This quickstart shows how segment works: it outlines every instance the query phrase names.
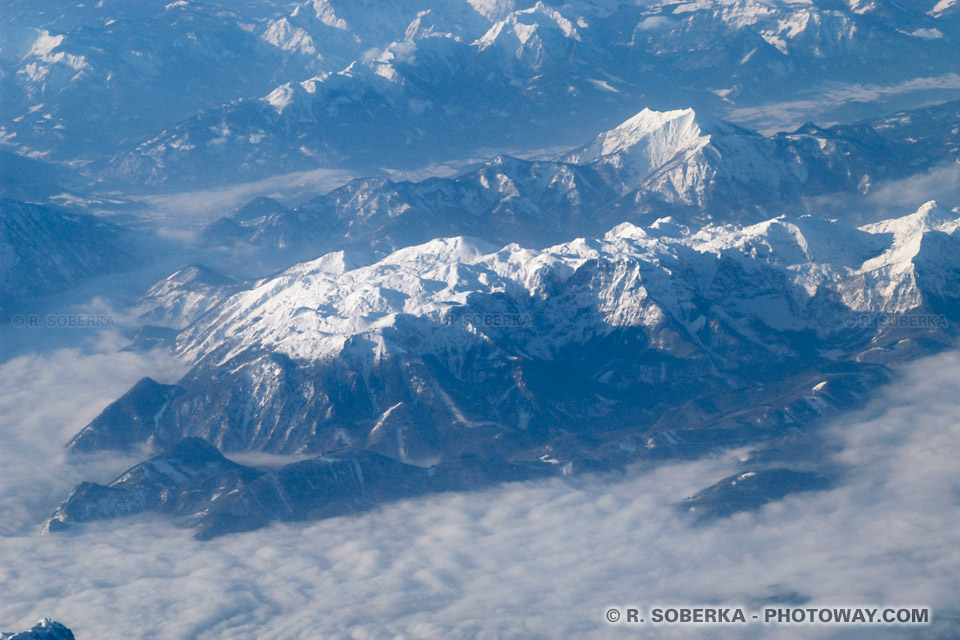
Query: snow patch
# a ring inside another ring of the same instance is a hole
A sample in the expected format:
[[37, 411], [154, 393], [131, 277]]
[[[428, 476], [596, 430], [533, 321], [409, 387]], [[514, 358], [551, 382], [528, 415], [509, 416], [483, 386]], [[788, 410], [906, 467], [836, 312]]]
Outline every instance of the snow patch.
[[287, 83], [278, 87], [263, 99], [267, 102], [280, 114], [294, 101], [294, 91], [291, 83]]
[[52, 35], [46, 30], [42, 30], [38, 38], [34, 41], [28, 54], [30, 56], [44, 56], [52, 51], [61, 45], [64, 39], [64, 35]]

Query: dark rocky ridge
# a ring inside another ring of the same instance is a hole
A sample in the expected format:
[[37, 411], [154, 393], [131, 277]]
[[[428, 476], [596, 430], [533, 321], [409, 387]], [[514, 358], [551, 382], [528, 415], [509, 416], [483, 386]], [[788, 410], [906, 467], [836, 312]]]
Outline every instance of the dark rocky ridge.
[[540, 477], [548, 470], [533, 464], [523, 465], [471, 458], [448, 461], [427, 469], [403, 463], [369, 451], [346, 449], [287, 465], [275, 470], [262, 470], [236, 464], [223, 457], [215, 447], [197, 438], [186, 438], [161, 455], [133, 467], [105, 486], [87, 482], [79, 484], [45, 524], [45, 532], [54, 533], [68, 530], [77, 524], [155, 511], [174, 516], [179, 522], [196, 528], [198, 538], [207, 539], [225, 534], [256, 529], [276, 521], [297, 521], [326, 518], [365, 511], [383, 503], [427, 493], [472, 490], [498, 483]]

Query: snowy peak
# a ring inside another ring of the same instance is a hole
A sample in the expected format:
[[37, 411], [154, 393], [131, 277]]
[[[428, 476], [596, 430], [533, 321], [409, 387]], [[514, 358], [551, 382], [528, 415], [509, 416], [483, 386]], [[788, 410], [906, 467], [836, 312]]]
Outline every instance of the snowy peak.
[[942, 208], [933, 200], [921, 206], [916, 212], [902, 217], [865, 225], [862, 229], [873, 234], [887, 234], [893, 238], [887, 251], [864, 264], [863, 271], [869, 271], [885, 267], [892, 267], [902, 270], [911, 269], [913, 261], [921, 251], [925, 236], [931, 232], [940, 232], [946, 234], [954, 234], [960, 227], [960, 220], [955, 212], [951, 212]]
[[960, 209], [949, 212], [938, 207], [935, 202], [928, 202], [912, 214], [864, 226], [862, 230], [884, 240], [884, 247], [875, 256], [863, 263], [839, 289], [845, 303], [854, 308], [874, 313], [901, 314], [924, 307], [938, 311], [947, 311], [956, 302], [943, 304], [944, 300], [960, 297], [960, 286], [955, 279], [960, 268]]
[[152, 285], [137, 303], [136, 310], [141, 320], [154, 325], [176, 328], [181, 328], [192, 322], [220, 301], [237, 287], [237, 283], [230, 278], [203, 265], [191, 265]]
[[284, 17], [270, 23], [262, 36], [264, 40], [284, 51], [291, 51], [301, 53], [305, 55], [316, 55], [317, 51], [313, 40], [307, 31], [300, 27], [292, 25], [288, 19]]
[[[661, 112], [645, 109], [615, 128], [600, 134], [593, 141], [562, 158], [566, 162], [593, 166], [605, 172], [612, 172], [621, 184], [621, 192], [626, 193], [645, 185], [660, 193], [663, 199], [703, 205], [700, 201], [704, 191], [719, 180], [737, 179], [747, 184], [770, 178], [777, 183], [781, 176], [769, 176], [772, 164], [764, 157], [774, 152], [769, 140], [757, 134], [713, 118], [705, 118], [688, 109]], [[704, 153], [709, 146], [713, 153]], [[657, 179], [656, 185], [647, 181]]]
[[866, 225], [861, 228], [872, 233], [889, 233], [893, 235], [895, 244], [899, 244], [910, 241], [919, 235], [929, 231], [941, 231], [947, 233], [952, 233], [958, 229], [958, 223], [953, 212], [940, 207], [936, 201], [927, 201], [916, 212], [900, 217]]
[[513, 44], [525, 45], [534, 37], [539, 38], [544, 28], [559, 32], [565, 37], [577, 41], [581, 39], [576, 26], [556, 10], [546, 7], [540, 1], [532, 8], [513, 12], [504, 19], [493, 25], [476, 43], [482, 50], [500, 42], [508, 41]]
[[548, 61], [556, 62], [558, 58], [565, 58], [572, 44], [583, 42], [578, 26], [554, 9], [544, 6], [542, 2], [538, 2], [532, 8], [512, 12], [504, 19], [496, 23], [481, 37], [473, 43], [478, 51], [499, 50], [535, 71], [541, 70]]
[[306, 87], [313, 86], [315, 82], [322, 81], [322, 78], [316, 78], [304, 83], [288, 82], [279, 86], [265, 96], [261, 98], [262, 101], [268, 103], [278, 115], [282, 115], [287, 109], [294, 105], [308, 103], [310, 99], [309, 94], [313, 93]]
[[[195, 359], [217, 351], [220, 363], [250, 348], [266, 348], [299, 360], [336, 357], [358, 336], [382, 352], [410, 321], [433, 335], [415, 348], [434, 348], [464, 338], [441, 321], [452, 310], [506, 295], [508, 307], [553, 318], [528, 338], [546, 353], [564, 347], [572, 329], [559, 318], [583, 316], [607, 326], [659, 327], [671, 313], [683, 317], [685, 305], [704, 296], [743, 299], [781, 297], [792, 302], [749, 311], [773, 328], [818, 326], [807, 312], [820, 289], [834, 290], [846, 305], [846, 312], [906, 311], [924, 305], [924, 287], [913, 278], [913, 260], [926, 233], [938, 232], [947, 239], [929, 250], [960, 253], [960, 237], [944, 235], [960, 229], [960, 221], [928, 204], [912, 215], [861, 229], [810, 217], [782, 217], [749, 226], [711, 225], [694, 232], [668, 220], [646, 229], [625, 222], [598, 240], [575, 240], [538, 251], [512, 244], [500, 249], [486, 242], [462, 237], [443, 238], [400, 249], [370, 265], [350, 269], [340, 252], [297, 266], [226, 299], [180, 337], [180, 350]], [[725, 293], [710, 290], [710, 282], [731, 258], [748, 277]], [[935, 264], [925, 283], [936, 283], [948, 274], [936, 274]], [[674, 280], [676, 273], [698, 274], [685, 282]], [[610, 272], [630, 274], [627, 281], [608, 278]], [[575, 327], [574, 333], [601, 330], [592, 325]]]
[[517, 8], [514, 0], [468, 0], [468, 2], [475, 11], [484, 17], [494, 22], [501, 21]]
[[787, 268], [800, 268], [812, 265], [829, 265], [834, 269], [856, 269], [863, 263], [884, 250], [885, 237], [807, 215], [795, 219], [785, 216], [740, 228], [731, 225], [711, 226], [704, 228], [691, 236], [691, 245], [704, 252], [735, 250], [752, 260], [757, 260]]
[[495, 251], [497, 247], [480, 239], [465, 237], [454, 237], [452, 238], [439, 238], [418, 246], [404, 248], [393, 253], [381, 262], [388, 264], [401, 264], [409, 262], [416, 264], [423, 262], [434, 261], [445, 263], [455, 263], [472, 264], [481, 260], [483, 256]]
[[[741, 224], [765, 221], [779, 215], [825, 214], [821, 206], [811, 206], [822, 196], [844, 198], [865, 193], [877, 184], [915, 174], [952, 159], [956, 145], [948, 140], [958, 111], [955, 104], [884, 119], [882, 131], [866, 124], [819, 127], [810, 123], [792, 132], [767, 136], [685, 109], [661, 112], [646, 109], [556, 161], [527, 160], [501, 155], [456, 178], [432, 178], [419, 182], [359, 179], [289, 210], [273, 200], [250, 204], [249, 211], [211, 225], [203, 237], [216, 244], [249, 243], [279, 259], [270, 264], [278, 269], [342, 248], [384, 254], [402, 247], [422, 244], [435, 237], [473, 236], [501, 245], [512, 241], [537, 249], [578, 237], [596, 237], [623, 221], [647, 225], [657, 218], [672, 216], [675, 222], [696, 225], [721, 222]], [[931, 129], [929, 145], [911, 147], [904, 141], [920, 129]]]
[[312, 0], [312, 5], [316, 18], [328, 26], [342, 30], [348, 30], [349, 28], [346, 22], [337, 16], [335, 11], [329, 0]]
[[305, 3], [297, 5], [288, 15], [267, 21], [265, 30], [261, 34], [262, 39], [284, 51], [314, 58], [318, 61], [322, 61], [329, 55], [342, 65], [344, 53], [354, 51], [360, 40], [351, 30], [346, 21], [339, 17], [334, 8], [328, 0], [311, 0]]
[[370, 260], [361, 254], [348, 253], [342, 250], [328, 253], [314, 260], [302, 263], [290, 268], [285, 272], [291, 275], [332, 274], [340, 274], [361, 267]]
[[39, 621], [32, 627], [29, 630], [17, 633], [0, 633], [0, 640], [74, 640], [74, 635], [71, 630], [59, 623], [46, 618]]
[[591, 142], [565, 157], [565, 161], [577, 164], [587, 164], [615, 156], [621, 162], [630, 164], [639, 171], [649, 174], [654, 169], [665, 164], [679, 153], [698, 149], [709, 142], [709, 137], [702, 132], [693, 109], [687, 109], [659, 112], [646, 108], [614, 129], [601, 133]]

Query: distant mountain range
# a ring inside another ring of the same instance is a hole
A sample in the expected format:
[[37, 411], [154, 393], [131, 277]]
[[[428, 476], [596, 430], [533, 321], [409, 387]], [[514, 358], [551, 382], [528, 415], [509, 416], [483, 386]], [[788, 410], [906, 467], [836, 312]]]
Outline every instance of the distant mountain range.
[[630, 3], [432, 0], [410, 2], [315, 0], [300, 3], [189, 1], [105, 2], [79, 8], [61, 1], [42, 5], [15, 0], [4, 13], [0, 57], [5, 108], [0, 123], [0, 142], [15, 153], [80, 166], [89, 178], [125, 190], [172, 189], [248, 181], [271, 175], [328, 166], [364, 168], [421, 166], [498, 149], [569, 146], [626, 117], [641, 105], [671, 108], [685, 104], [717, 113], [781, 101], [814, 105], [823, 89], [851, 92], [846, 121], [877, 113], [855, 105], [913, 92], [919, 96], [959, 90], [953, 41], [960, 36], [960, 9], [949, 1], [819, 0], [808, 3], [715, 0]]
[[381, 178], [359, 179], [292, 209], [263, 197], [209, 226], [203, 236], [209, 244], [253, 248], [262, 259], [281, 267], [334, 250], [379, 255], [444, 236], [467, 235], [498, 244], [513, 242], [539, 248], [578, 237], [594, 237], [625, 221], [645, 225], [665, 215], [689, 225], [717, 221], [752, 223], [780, 214], [821, 213], [822, 205], [809, 207], [810, 198], [828, 195], [842, 198], [867, 194], [876, 183], [909, 176], [960, 160], [960, 137], [955, 126], [960, 118], [959, 101], [862, 123], [821, 128], [810, 123], [791, 133], [764, 136], [709, 117], [700, 117], [690, 109], [665, 112], [643, 111], [584, 146], [551, 161], [528, 161], [502, 155], [459, 177], [400, 183]]

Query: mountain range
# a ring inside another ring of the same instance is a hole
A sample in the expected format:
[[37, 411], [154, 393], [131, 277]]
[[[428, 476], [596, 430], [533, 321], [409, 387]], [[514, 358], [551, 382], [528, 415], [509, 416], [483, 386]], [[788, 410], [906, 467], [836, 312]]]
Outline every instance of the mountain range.
[[[174, 347], [193, 368], [173, 386], [144, 379], [81, 431], [69, 444], [71, 454], [109, 450], [176, 450], [185, 438], [199, 438], [226, 454], [254, 451], [316, 457], [276, 472], [297, 479], [314, 465], [355, 465], [394, 477], [397, 493], [369, 495], [371, 503], [427, 491], [417, 478], [443, 476], [435, 487], [473, 488], [504, 479], [615, 468], [630, 463], [700, 455], [728, 446], [752, 447], [749, 473], [812, 463], [795, 440], [812, 437], [821, 418], [856, 405], [869, 389], [889, 377], [885, 365], [941, 349], [953, 339], [960, 314], [960, 210], [946, 211], [931, 201], [912, 214], [859, 227], [809, 216], [782, 216], [752, 225], [713, 224], [691, 227], [665, 217], [643, 228], [624, 222], [597, 239], [579, 239], [538, 250], [454, 236], [400, 249], [373, 263], [356, 267], [339, 251], [251, 283], [206, 283], [210, 305], [202, 309], [182, 303], [195, 290], [198, 268], [154, 287], [148, 308], [186, 311]], [[230, 500], [229, 514], [211, 530], [222, 534], [279, 519], [321, 517], [359, 508], [340, 506], [339, 489], [297, 490], [269, 481], [288, 511], [261, 513], [258, 500]], [[64, 523], [147, 509], [137, 489], [126, 494], [81, 484], [52, 519]], [[220, 486], [218, 466], [196, 478], [178, 471], [175, 478]], [[214, 507], [193, 507], [183, 520], [191, 524]], [[481, 474], [474, 465], [497, 465], [511, 473]], [[445, 477], [450, 464], [473, 480]], [[180, 491], [159, 482], [170, 500]], [[125, 474], [108, 489], [125, 490]]]
[[[646, 109], [583, 146], [550, 161], [535, 161], [499, 156], [458, 177], [396, 182], [383, 178], [359, 179], [293, 208], [263, 197], [209, 226], [202, 235], [209, 245], [231, 247], [248, 256], [253, 251], [275, 266], [285, 266], [335, 250], [378, 256], [440, 236], [468, 235], [497, 244], [512, 242], [540, 248], [579, 237], [594, 237], [625, 221], [644, 226], [663, 216], [692, 225], [718, 220], [743, 223], [758, 222], [783, 213], [824, 215], [822, 200], [811, 206], [811, 199], [827, 196], [840, 201], [870, 193], [874, 185], [956, 163], [960, 157], [956, 127], [960, 103], [954, 102], [856, 124], [822, 128], [810, 123], [792, 132], [765, 136], [710, 117], [699, 116], [691, 109], [657, 112]], [[836, 206], [825, 214], [836, 215]]]
[[[669, 603], [763, 608], [881, 602], [930, 624], [875, 627], [876, 633], [956, 638], [955, 572], [944, 571], [956, 546], [951, 380], [960, 374], [960, 0], [94, 0], [6, 0], [0, 15], [0, 433], [4, 628], [0, 640], [70, 640], [77, 637], [512, 636], [607, 636], [622, 593], [663, 595]], [[572, 576], [565, 587], [543, 589], [547, 574]]]
[[[815, 102], [825, 82], [856, 99], [860, 94], [895, 102], [898, 96], [948, 95], [958, 89], [952, 41], [960, 34], [960, 11], [951, 2], [928, 0], [906, 4], [888, 0], [818, 0], [804, 3], [751, 0], [660, 1], [643, 3], [420, 0], [399, 5], [383, 1], [310, 0], [302, 3], [193, 1], [106, 2], [80, 8], [61, 1], [38, 6], [17, 0], [4, 11], [1, 52], [5, 108], [0, 123], [0, 140], [14, 152], [76, 167], [97, 184], [130, 190], [174, 190], [218, 183], [244, 182], [277, 174], [334, 166], [371, 170], [383, 167], [416, 167], [496, 150], [571, 146], [636, 111], [636, 104], [671, 109], [680, 105], [742, 114], [771, 103]], [[875, 115], [855, 99], [847, 101], [845, 121]]]
[[[0, 116], [0, 270], [5, 318], [36, 297], [65, 292], [99, 274], [132, 269], [163, 234], [186, 266], [170, 274], [170, 256], [146, 256], [147, 268], [164, 272], [130, 310], [141, 326], [128, 350], [172, 349], [190, 368], [180, 380], [143, 378], [67, 443], [69, 457], [118, 450], [145, 460], [106, 484], [81, 483], [48, 519], [48, 533], [96, 520], [158, 511], [207, 538], [269, 524], [346, 514], [428, 492], [473, 489], [503, 481], [616, 469], [743, 447], [743, 468], [677, 505], [695, 519], [724, 517], [791, 493], [833, 486], [844, 471], [828, 465], [816, 430], [826, 417], [858, 405], [899, 363], [950, 345], [960, 313], [960, 208], [925, 197], [906, 207], [881, 201], [896, 185], [954, 174], [960, 155], [955, 41], [960, 35], [960, 5], [952, 0], [740, 0], [652, 1], [422, 0], [398, 4], [380, 0], [101, 2], [79, 6], [14, 0], [0, 18], [3, 112]], [[231, 190], [263, 194], [237, 209], [225, 204], [195, 238], [148, 209], [167, 196], [195, 189], [225, 201]], [[365, 176], [301, 203], [272, 186], [285, 174], [309, 176], [323, 167]], [[250, 453], [280, 455], [277, 464], [247, 465]]]

